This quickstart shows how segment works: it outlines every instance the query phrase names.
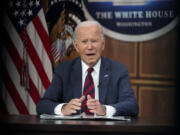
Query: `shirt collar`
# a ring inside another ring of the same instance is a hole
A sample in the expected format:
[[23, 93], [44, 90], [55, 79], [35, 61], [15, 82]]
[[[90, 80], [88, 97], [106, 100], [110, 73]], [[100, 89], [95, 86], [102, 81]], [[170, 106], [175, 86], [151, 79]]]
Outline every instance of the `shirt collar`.
[[[93, 66], [94, 71], [92, 72], [96, 71], [94, 72], [99, 73], [101, 61], [101, 57], [96, 64], [96, 65]], [[84, 74], [88, 71], [86, 70], [90, 67], [82, 60], [81, 59], [82, 67], [82, 71]]]

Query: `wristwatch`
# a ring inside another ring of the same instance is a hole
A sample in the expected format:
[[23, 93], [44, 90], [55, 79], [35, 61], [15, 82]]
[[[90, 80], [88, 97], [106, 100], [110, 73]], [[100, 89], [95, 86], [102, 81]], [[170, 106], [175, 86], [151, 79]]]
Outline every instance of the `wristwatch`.
[[105, 113], [104, 117], [106, 114], [106, 107], [107, 106], [103, 105], [103, 108], [105, 112]]

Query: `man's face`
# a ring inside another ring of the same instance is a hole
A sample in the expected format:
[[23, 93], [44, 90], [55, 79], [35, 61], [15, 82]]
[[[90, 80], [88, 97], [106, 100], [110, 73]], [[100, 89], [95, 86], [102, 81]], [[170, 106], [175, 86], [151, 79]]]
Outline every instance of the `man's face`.
[[76, 34], [77, 40], [75, 42], [76, 49], [79, 54], [80, 54], [81, 58], [85, 63], [91, 67], [95, 65], [98, 61], [101, 56], [101, 54], [104, 49], [105, 43], [104, 39], [101, 35], [101, 33], [100, 29], [97, 24], [96, 26], [94, 23], [94, 25], [84, 26], [80, 27], [78, 30]]

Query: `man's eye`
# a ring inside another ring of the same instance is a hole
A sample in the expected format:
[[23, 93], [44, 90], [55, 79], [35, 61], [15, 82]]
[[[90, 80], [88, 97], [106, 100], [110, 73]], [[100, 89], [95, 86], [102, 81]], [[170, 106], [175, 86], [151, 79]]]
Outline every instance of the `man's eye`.
[[84, 44], [85, 43], [87, 43], [87, 40], [82, 40], [81, 42]]
[[97, 40], [92, 40], [93, 43], [97, 42]]

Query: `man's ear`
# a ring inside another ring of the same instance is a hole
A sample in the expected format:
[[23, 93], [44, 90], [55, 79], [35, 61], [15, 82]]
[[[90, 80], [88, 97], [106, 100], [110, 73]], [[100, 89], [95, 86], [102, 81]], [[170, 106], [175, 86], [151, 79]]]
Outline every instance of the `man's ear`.
[[105, 39], [103, 38], [102, 42], [103, 46], [102, 50], [106, 49], [105, 48]]
[[73, 43], [75, 48], [78, 53], [79, 53], [78, 44], [76, 40], [75, 39]]

